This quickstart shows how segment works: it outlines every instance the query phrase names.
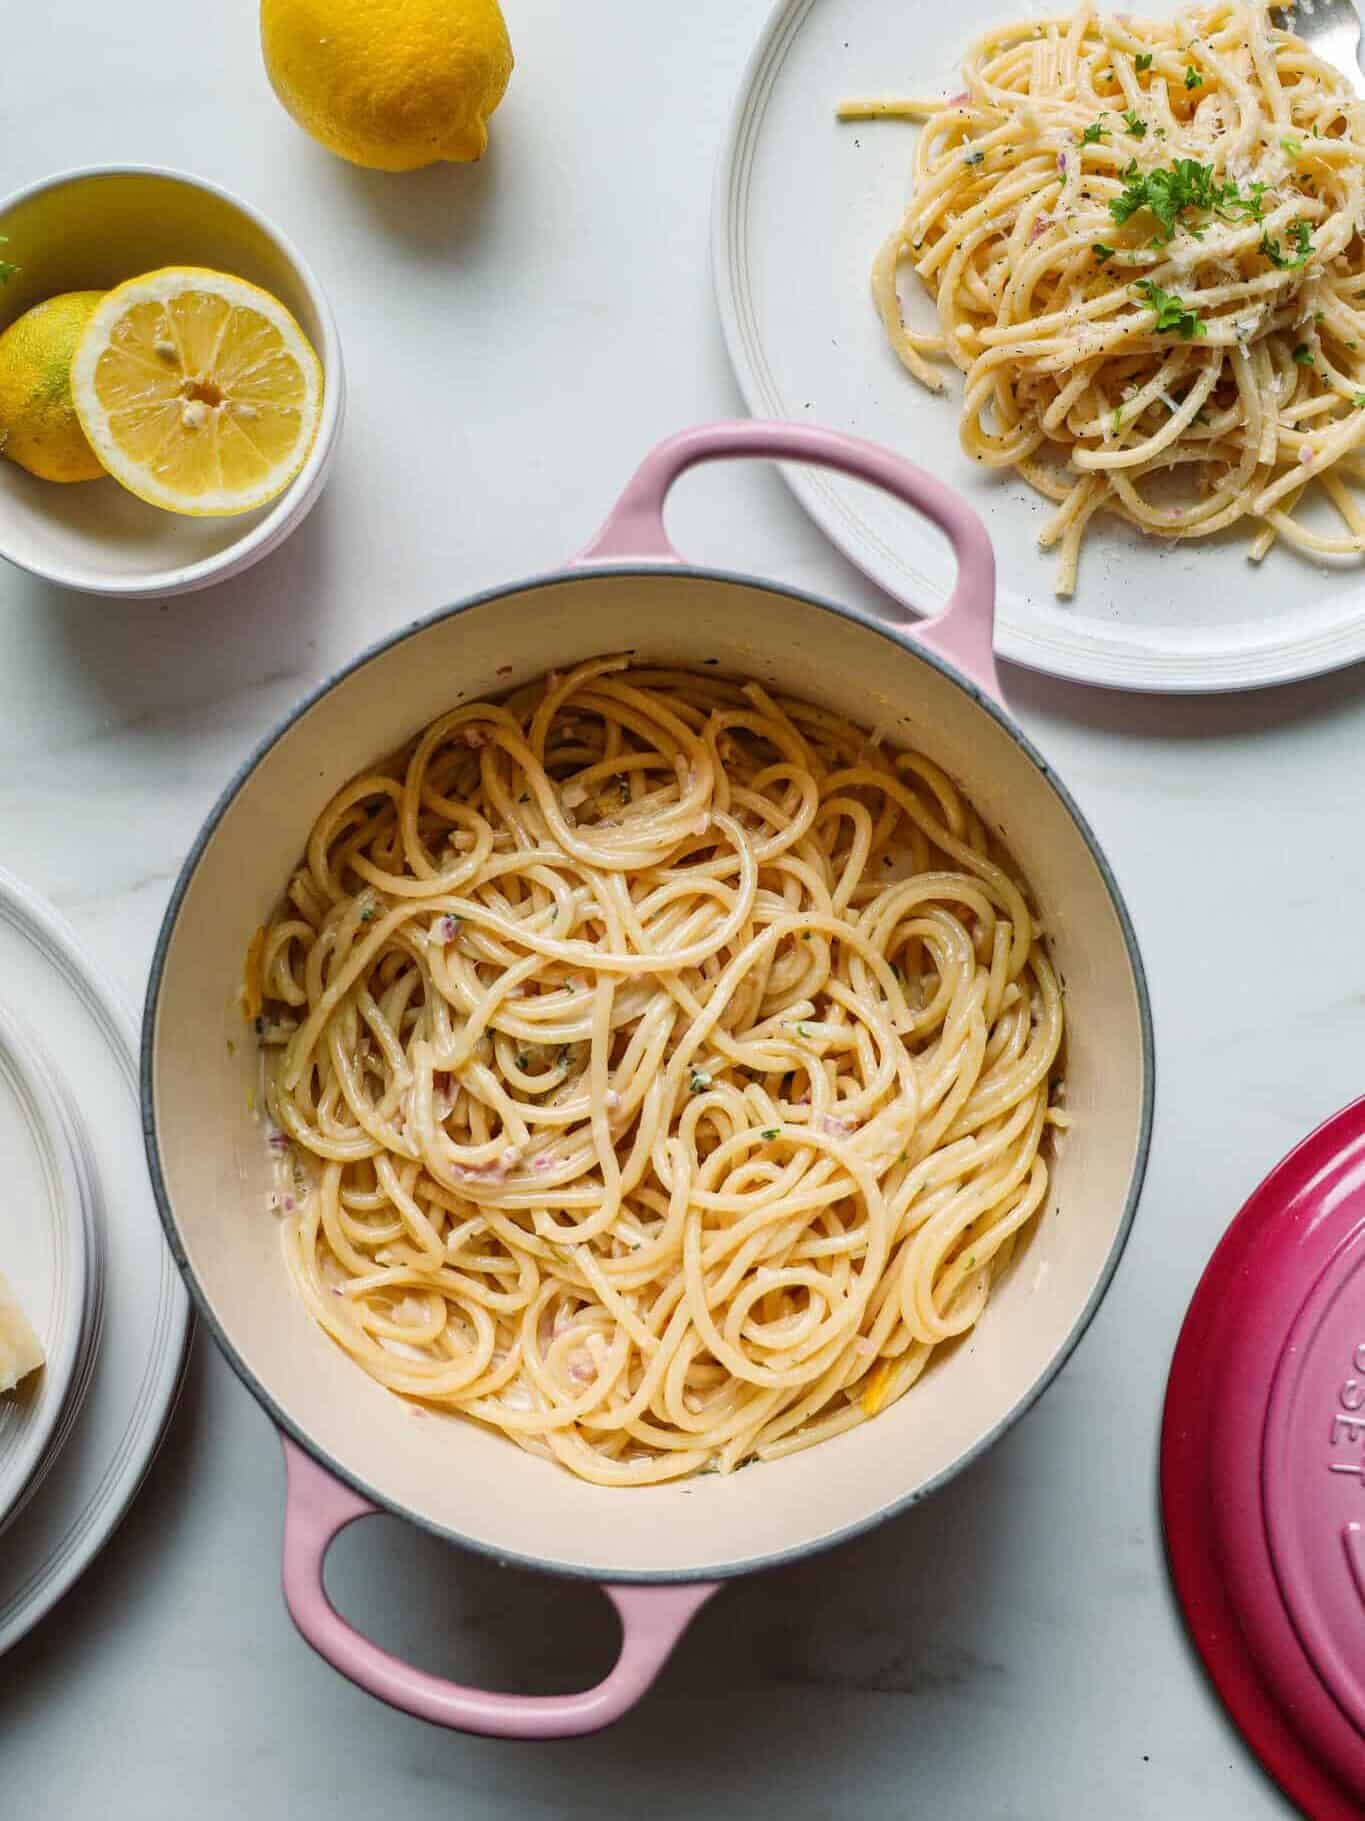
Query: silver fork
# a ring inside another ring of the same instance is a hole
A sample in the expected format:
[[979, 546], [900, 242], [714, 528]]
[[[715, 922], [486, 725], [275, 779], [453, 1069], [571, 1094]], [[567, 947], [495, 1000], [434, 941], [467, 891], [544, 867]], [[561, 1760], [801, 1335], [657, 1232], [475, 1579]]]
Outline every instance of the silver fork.
[[1361, 19], [1353, 0], [1300, 0], [1298, 5], [1276, 6], [1272, 10], [1278, 14], [1283, 27], [1304, 40], [1318, 57], [1338, 70], [1358, 93], [1365, 93], [1365, 76], [1360, 61]]

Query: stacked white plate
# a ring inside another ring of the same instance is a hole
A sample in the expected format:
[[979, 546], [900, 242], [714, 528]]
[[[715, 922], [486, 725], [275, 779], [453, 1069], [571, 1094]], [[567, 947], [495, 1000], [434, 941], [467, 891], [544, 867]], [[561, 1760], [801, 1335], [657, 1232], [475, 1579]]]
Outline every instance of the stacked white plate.
[[0, 1268], [42, 1342], [46, 1364], [0, 1402], [0, 1530], [6, 1526], [37, 1490], [77, 1417], [97, 1353], [103, 1286], [102, 1229], [93, 1163], [80, 1115], [36, 1036], [0, 1005]]
[[179, 1389], [190, 1331], [188, 1299], [163, 1236], [148, 1178], [141, 1140], [135, 1031], [130, 1017], [52, 909], [0, 870], [0, 1267], [43, 1343], [47, 1362], [0, 1405], [0, 1654], [32, 1628], [89, 1565], [128, 1507], [153, 1456]]

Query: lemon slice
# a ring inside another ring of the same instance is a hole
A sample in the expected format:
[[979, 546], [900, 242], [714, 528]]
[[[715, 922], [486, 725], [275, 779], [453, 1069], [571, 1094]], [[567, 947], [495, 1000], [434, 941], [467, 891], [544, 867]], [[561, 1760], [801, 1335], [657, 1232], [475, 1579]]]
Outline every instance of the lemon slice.
[[154, 506], [191, 516], [229, 516], [259, 507], [278, 495], [299, 472], [316, 438], [324, 382], [317, 357], [290, 313], [271, 295], [236, 277], [200, 268], [165, 268], [120, 285], [105, 296], [89, 321], [72, 363], [72, 392], [81, 427], [104, 468], [122, 485]]

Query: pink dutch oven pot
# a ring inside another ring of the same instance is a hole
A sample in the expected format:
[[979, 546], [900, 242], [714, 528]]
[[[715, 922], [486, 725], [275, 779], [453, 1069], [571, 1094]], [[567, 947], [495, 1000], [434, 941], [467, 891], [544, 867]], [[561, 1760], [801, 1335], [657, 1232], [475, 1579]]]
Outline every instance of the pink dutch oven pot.
[[[1113, 876], [1078, 808], [1004, 708], [992, 653], [994, 570], [990, 541], [969, 506], [929, 474], [871, 444], [808, 426], [743, 421], [683, 431], [649, 454], [588, 549], [568, 568], [476, 597], [405, 629], [363, 655], [294, 710], [229, 784], [192, 849], [173, 894], [154, 960], [144, 1019], [143, 1108], [148, 1158], [168, 1237], [200, 1312], [243, 1381], [281, 1429], [288, 1469], [282, 1581], [290, 1615], [313, 1649], [355, 1683], [398, 1708], [437, 1724], [500, 1737], [554, 1738], [608, 1726], [643, 1696], [693, 1615], [724, 1579], [830, 1546], [906, 1508], [962, 1469], [1030, 1406], [1060, 1369], [1100, 1304], [1127, 1238], [1145, 1168], [1154, 1093], [1150, 1010], [1136, 941]], [[455, 1417], [422, 1420], [331, 1346], [292, 1297], [267, 1204], [269, 1166], [255, 1103], [257, 1061], [235, 1005], [243, 954], [300, 854], [315, 814], [346, 779], [456, 702], [491, 694], [601, 651], [629, 649], [653, 660], [715, 666], [827, 704], [937, 759], [1002, 835], [1037, 893], [1068, 993], [1068, 1103], [1077, 1120], [1058, 1161], [1052, 1202], [973, 1336], [932, 1367], [911, 1395], [875, 1420], [818, 1447], [729, 1476], [626, 1491], [592, 1487]], [[622, 1621], [620, 1658], [600, 1685], [570, 1696], [513, 1696], [463, 1687], [418, 1670], [366, 1640], [333, 1608], [322, 1585], [324, 1555], [340, 1529], [382, 1508], [503, 1561], [599, 1582]], [[695, 463], [740, 456], [818, 462], [886, 489], [943, 530], [957, 559], [957, 584], [936, 618], [883, 620], [766, 581], [686, 565], [669, 543], [662, 516], [670, 485]]]

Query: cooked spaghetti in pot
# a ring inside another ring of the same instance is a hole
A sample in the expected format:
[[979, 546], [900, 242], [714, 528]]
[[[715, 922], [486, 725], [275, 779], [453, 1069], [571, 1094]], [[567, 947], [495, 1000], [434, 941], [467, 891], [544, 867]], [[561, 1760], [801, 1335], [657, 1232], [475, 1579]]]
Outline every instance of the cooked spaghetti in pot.
[[1062, 997], [1024, 888], [971, 806], [939, 767], [816, 706], [705, 670], [649, 669], [616, 656], [447, 713], [405, 749], [346, 785], [320, 816], [278, 911], [251, 947], [245, 997], [262, 1033], [288, 1265], [310, 1313], [374, 1378], [409, 1400], [474, 1418], [593, 1482], [629, 1486], [782, 1455], [859, 1424], [910, 1389], [938, 1345], [971, 1329], [1047, 1190], [1046, 1143], [1063, 1033]]
[[[910, 205], [874, 260], [873, 294], [891, 345], [914, 378], [936, 392], [944, 385], [934, 357], [947, 357], [966, 374], [960, 433], [965, 452], [990, 467], [1012, 467], [1059, 508], [1038, 539], [1060, 551], [1057, 593], [1073, 593], [1081, 542], [1094, 515], [1109, 512], [1165, 539], [1198, 539], [1239, 524], [1258, 560], [1277, 538], [1316, 556], [1357, 557], [1365, 550], [1365, 518], [1353, 484], [1365, 479], [1365, 103], [1296, 36], [1271, 26], [1266, 4], [1217, 3], [1160, 20], [1080, 8], [1071, 18], [1027, 19], [987, 31], [966, 52], [963, 93], [948, 100], [846, 101], [840, 116], [922, 118]], [[936, 300], [938, 334], [922, 333], [904, 323], [896, 278], [907, 265]], [[1315, 490], [1329, 503], [1336, 526], [1306, 523], [1298, 507]]]

